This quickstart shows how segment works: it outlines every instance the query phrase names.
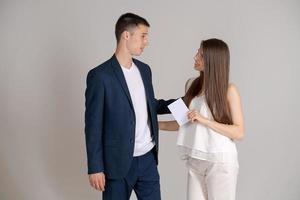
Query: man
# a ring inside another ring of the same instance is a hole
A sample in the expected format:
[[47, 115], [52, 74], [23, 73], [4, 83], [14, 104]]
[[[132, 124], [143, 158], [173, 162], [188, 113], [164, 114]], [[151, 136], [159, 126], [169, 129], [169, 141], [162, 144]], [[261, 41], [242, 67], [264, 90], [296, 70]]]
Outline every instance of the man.
[[167, 105], [175, 100], [155, 100], [152, 82], [151, 71], [148, 65], [131, 57], [141, 55], [144, 49], [148, 44], [148, 33], [150, 25], [144, 18], [131, 13], [126, 13], [119, 18], [116, 24], [115, 31], [117, 42], [117, 47], [114, 55], [108, 60], [90, 71], [87, 76], [85, 124], [86, 143], [87, 149], [89, 179], [91, 186], [100, 191], [103, 191], [103, 200], [129, 200], [132, 190], [134, 190], [139, 200], [144, 200], [148, 199], [155, 200], [160, 200], [160, 192], [159, 175], [157, 170], [158, 158], [158, 131], [157, 114], [162, 114], [169, 113]]

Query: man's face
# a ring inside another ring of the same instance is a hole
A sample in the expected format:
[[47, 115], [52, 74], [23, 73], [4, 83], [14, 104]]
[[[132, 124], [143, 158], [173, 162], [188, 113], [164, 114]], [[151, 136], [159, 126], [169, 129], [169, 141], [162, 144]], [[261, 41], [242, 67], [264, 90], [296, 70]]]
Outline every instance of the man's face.
[[129, 52], [132, 56], [137, 56], [141, 55], [144, 49], [148, 44], [148, 37], [149, 27], [148, 27], [144, 25], [137, 25], [139, 26], [130, 31], [129, 32], [126, 45]]

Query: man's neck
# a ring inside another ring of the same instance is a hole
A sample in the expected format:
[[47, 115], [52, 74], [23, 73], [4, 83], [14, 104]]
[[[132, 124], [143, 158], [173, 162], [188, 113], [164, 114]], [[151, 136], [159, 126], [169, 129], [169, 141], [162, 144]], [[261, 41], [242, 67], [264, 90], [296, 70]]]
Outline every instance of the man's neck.
[[122, 47], [117, 47], [115, 54], [116, 57], [120, 65], [121, 65], [126, 68], [130, 69], [132, 65], [132, 57], [126, 50], [121, 48]]

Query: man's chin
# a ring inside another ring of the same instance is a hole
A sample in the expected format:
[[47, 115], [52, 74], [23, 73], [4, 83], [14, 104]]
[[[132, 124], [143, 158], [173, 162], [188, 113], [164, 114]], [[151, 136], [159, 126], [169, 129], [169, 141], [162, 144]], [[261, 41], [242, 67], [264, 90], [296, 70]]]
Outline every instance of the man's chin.
[[141, 52], [137, 53], [133, 53], [132, 56], [139, 56], [143, 53]]

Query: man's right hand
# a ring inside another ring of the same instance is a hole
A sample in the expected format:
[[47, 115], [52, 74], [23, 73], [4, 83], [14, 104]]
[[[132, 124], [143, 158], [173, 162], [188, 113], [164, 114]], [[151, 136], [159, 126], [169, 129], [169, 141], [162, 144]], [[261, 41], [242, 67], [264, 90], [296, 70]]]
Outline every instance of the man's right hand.
[[103, 172], [99, 172], [99, 173], [90, 174], [89, 177], [89, 181], [91, 186], [97, 190], [102, 191], [106, 190], [105, 189], [105, 174]]

